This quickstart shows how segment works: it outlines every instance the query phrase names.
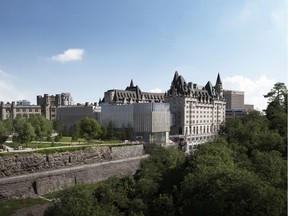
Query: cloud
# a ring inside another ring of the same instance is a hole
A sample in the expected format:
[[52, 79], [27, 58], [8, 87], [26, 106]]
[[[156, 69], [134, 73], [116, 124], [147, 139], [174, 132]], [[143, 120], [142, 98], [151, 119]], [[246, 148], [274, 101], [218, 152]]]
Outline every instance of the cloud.
[[273, 9], [270, 14], [270, 17], [271, 23], [279, 29], [282, 30], [282, 29], [285, 30], [287, 29], [287, 13], [285, 9], [285, 7], [281, 6], [283, 7], [278, 6], [278, 7]]
[[56, 55], [51, 57], [50, 59], [54, 61], [62, 62], [63, 63], [71, 61], [78, 61], [82, 60], [82, 56], [84, 55], [84, 50], [82, 49], [69, 49], [65, 51], [61, 54]]
[[160, 88], [156, 88], [149, 91], [152, 93], [162, 93], [162, 90]]
[[223, 79], [223, 85], [224, 89], [229, 90], [235, 90], [244, 91], [245, 93], [244, 103], [247, 104], [253, 104], [255, 109], [262, 111], [264, 109], [266, 109], [267, 105], [267, 100], [263, 95], [267, 94], [273, 87], [276, 82], [276, 80], [267, 78], [266, 75], [262, 75], [261, 77], [256, 80], [252, 80], [246, 77], [240, 76], [227, 77]]
[[233, 20], [232, 18], [233, 23], [242, 24], [246, 23], [250, 21], [256, 16], [258, 15], [258, 11], [259, 11], [257, 4], [255, 2], [247, 1], [245, 1], [243, 6], [238, 13], [235, 13]]
[[23, 95], [23, 91], [20, 90], [16, 88], [13, 82], [13, 79], [14, 77], [7, 73], [6, 73], [0, 69], [0, 101], [9, 102], [16, 100], [25, 99], [25, 96]]

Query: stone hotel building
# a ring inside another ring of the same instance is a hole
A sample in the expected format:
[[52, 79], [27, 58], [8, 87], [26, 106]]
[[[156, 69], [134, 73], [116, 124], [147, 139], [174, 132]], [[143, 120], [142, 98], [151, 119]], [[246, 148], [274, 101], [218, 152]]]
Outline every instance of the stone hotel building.
[[190, 151], [193, 149], [193, 145], [203, 143], [213, 139], [217, 135], [221, 125], [225, 120], [225, 101], [223, 95], [223, 88], [221, 79], [219, 73], [214, 87], [209, 80], [205, 86], [200, 86], [191, 82], [187, 83], [183, 77], [176, 71], [169, 90], [165, 93], [164, 102], [170, 104], [171, 119], [170, 136], [172, 139], [178, 138], [184, 140], [186, 151]]

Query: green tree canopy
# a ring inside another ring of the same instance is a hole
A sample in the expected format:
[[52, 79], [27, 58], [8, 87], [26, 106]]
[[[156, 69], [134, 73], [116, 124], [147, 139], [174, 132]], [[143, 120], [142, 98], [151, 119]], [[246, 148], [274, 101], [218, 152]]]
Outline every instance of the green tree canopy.
[[51, 121], [50, 121], [43, 116], [41, 115], [34, 115], [30, 117], [29, 121], [34, 128], [35, 129], [35, 133], [37, 137], [40, 141], [42, 141], [44, 137], [49, 137], [51, 134], [52, 129], [52, 125]]
[[284, 83], [277, 82], [274, 86], [272, 90], [268, 93], [264, 97], [268, 98], [268, 105], [266, 111], [266, 115], [270, 122], [270, 128], [279, 131], [280, 135], [286, 138], [287, 138], [287, 106], [288, 106], [287, 102], [287, 98], [288, 92], [286, 87]]
[[35, 136], [35, 130], [33, 126], [31, 124], [27, 119], [22, 117], [19, 117], [14, 120], [14, 128], [16, 133], [19, 134], [13, 139], [21, 143], [27, 143], [32, 141]]
[[88, 117], [81, 119], [79, 122], [80, 137], [87, 139], [85, 140], [90, 140], [100, 138], [101, 136], [101, 126], [98, 121], [92, 118], [89, 118]]

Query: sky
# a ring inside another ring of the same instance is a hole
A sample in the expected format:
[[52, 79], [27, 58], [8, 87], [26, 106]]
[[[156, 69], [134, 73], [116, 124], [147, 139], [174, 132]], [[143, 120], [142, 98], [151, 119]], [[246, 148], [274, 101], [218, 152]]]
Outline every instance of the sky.
[[186, 81], [204, 85], [210, 80], [214, 85], [219, 72], [225, 89], [245, 91], [245, 104], [254, 104], [255, 108], [261, 110], [266, 108], [267, 100], [262, 96], [271, 90], [276, 82], [283, 82], [287, 85], [287, 0], [204, 0], [84, 0], [0, 0], [0, 101], [8, 102], [26, 99], [35, 104], [37, 95], [47, 94], [52, 95], [70, 91], [75, 103], [96, 102], [104, 96], [104, 92], [110, 89], [124, 89], [129, 85], [131, 80], [145, 92], [166, 92], [170, 87], [175, 71], [182, 75]]

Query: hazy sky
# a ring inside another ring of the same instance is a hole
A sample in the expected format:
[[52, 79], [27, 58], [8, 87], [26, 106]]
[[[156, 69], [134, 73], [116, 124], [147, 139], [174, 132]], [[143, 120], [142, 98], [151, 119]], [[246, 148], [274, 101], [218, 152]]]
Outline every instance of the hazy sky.
[[165, 91], [169, 89], [175, 71], [182, 75], [186, 81], [204, 85], [210, 80], [214, 85], [219, 71], [225, 89], [245, 91], [245, 103], [252, 104], [261, 109], [266, 108], [266, 101], [263, 97], [273, 86], [277, 82], [287, 82], [287, 4], [285, 0], [143, 0], [4, 0], [0, 0], [0, 101], [9, 101], [21, 99], [28, 99], [35, 105], [37, 95], [71, 92], [75, 102], [97, 102], [107, 89], [125, 89], [129, 84], [131, 79], [144, 91]]

